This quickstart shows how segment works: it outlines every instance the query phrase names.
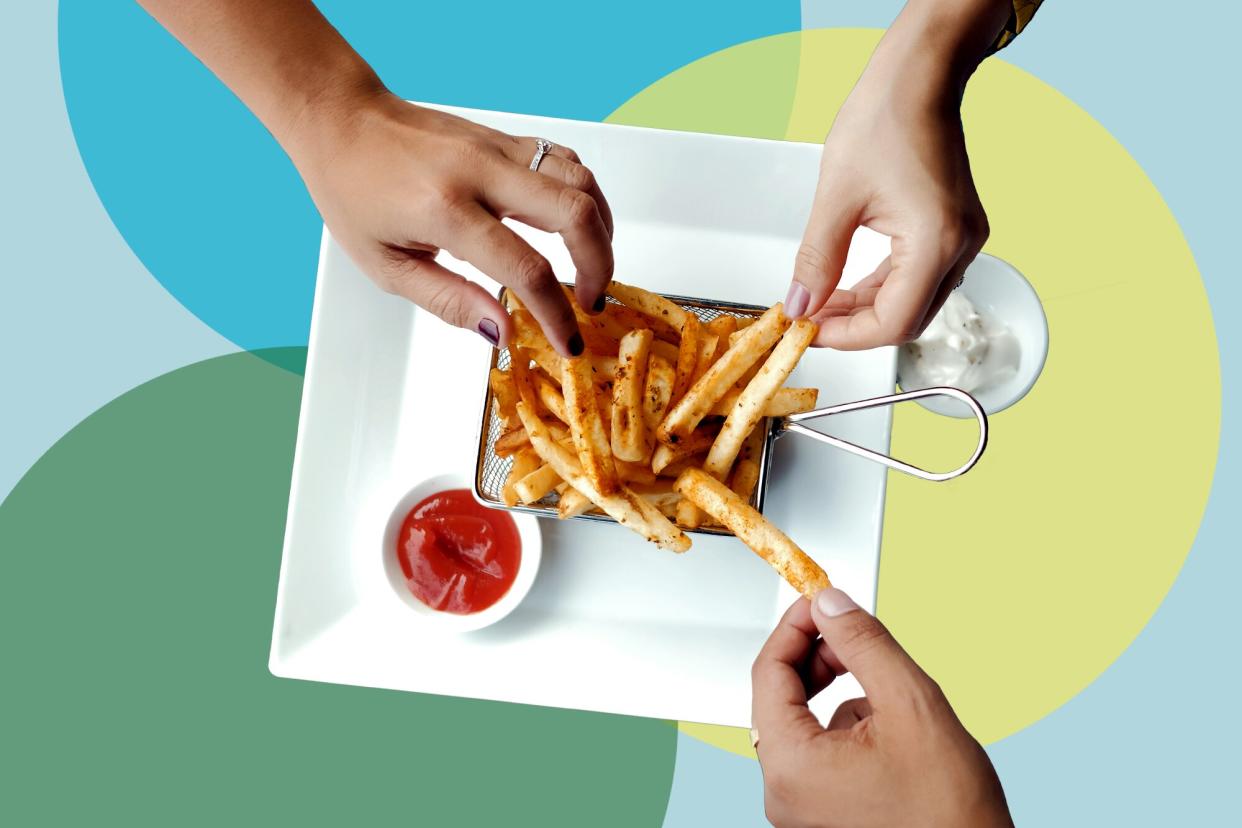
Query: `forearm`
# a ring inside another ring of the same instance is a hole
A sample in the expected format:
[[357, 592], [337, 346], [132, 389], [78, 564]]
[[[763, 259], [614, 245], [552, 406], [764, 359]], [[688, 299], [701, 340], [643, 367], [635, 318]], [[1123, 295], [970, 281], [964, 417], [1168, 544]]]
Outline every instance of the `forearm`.
[[910, 0], [877, 46], [864, 77], [882, 75], [884, 84], [914, 85], [929, 91], [942, 92], [954, 105], [960, 99], [969, 78], [987, 55], [1008, 21], [1013, 8], [1011, 0]]
[[239, 97], [292, 156], [300, 139], [299, 128], [313, 111], [339, 106], [350, 99], [383, 89], [373, 71], [308, 0], [142, 0], [138, 2]]

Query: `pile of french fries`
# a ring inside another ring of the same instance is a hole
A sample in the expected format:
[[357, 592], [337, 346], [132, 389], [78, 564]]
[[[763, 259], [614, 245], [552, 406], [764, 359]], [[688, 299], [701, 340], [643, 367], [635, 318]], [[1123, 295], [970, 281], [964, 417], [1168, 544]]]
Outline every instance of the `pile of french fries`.
[[538, 503], [554, 491], [559, 495], [558, 516], [563, 519], [587, 513], [603, 513], [665, 549], [684, 553], [692, 544], [683, 530], [717, 525], [730, 531], [775, 567], [794, 587], [807, 596], [829, 585], [826, 575], [802, 550], [749, 505], [757, 484], [768, 419], [814, 409], [818, 390], [783, 386], [816, 333], [812, 321], [789, 321], [779, 303], [757, 317], [720, 316], [705, 323], [694, 313], [661, 296], [639, 288], [614, 282], [607, 291], [614, 300], [599, 315], [586, 315], [567, 289], [587, 349], [580, 357], [563, 358], [551, 346], [536, 321], [511, 292], [505, 296], [514, 325], [509, 370], [493, 369], [489, 378], [495, 409], [505, 428], [492, 447], [496, 455], [513, 459], [501, 496], [507, 505]]

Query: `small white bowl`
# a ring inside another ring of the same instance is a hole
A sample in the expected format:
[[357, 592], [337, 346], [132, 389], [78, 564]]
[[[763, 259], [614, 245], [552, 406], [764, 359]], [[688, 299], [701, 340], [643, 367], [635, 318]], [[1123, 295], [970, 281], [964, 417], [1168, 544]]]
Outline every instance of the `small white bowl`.
[[414, 621], [447, 631], [462, 632], [476, 630], [495, 624], [512, 612], [526, 596], [534, 582], [541, 562], [542, 540], [537, 518], [530, 515], [510, 512], [517, 529], [521, 547], [519, 567], [515, 580], [508, 591], [493, 605], [476, 613], [460, 614], [436, 610], [423, 603], [411, 593], [397, 558], [396, 549], [401, 527], [410, 510], [427, 497], [438, 492], [454, 489], [472, 490], [470, 482], [459, 475], [445, 474], [429, 478], [412, 487], [391, 506], [382, 534], [379, 552], [380, 561], [371, 561], [381, 569], [390, 599], [389, 606]]
[[[1020, 353], [1018, 369], [1015, 374], [1003, 382], [970, 392], [990, 416], [1013, 405], [1027, 394], [1040, 376], [1048, 353], [1049, 337], [1046, 315], [1035, 289], [1013, 266], [995, 256], [980, 254], [968, 268], [962, 285], [959, 289], [970, 302], [1007, 326], [1017, 339]], [[964, 404], [947, 397], [927, 397], [915, 401], [935, 413], [962, 418], [974, 416]], [[917, 389], [903, 384], [899, 374], [897, 381], [903, 392]]]

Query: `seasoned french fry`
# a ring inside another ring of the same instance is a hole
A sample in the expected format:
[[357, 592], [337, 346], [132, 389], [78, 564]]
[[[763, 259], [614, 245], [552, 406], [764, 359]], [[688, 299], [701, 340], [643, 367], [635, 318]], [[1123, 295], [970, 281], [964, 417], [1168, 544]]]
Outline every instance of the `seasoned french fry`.
[[566, 481], [621, 524], [638, 532], [663, 548], [682, 553], [690, 547], [690, 539], [666, 519], [658, 509], [623, 485], [616, 494], [604, 494], [594, 487], [573, 453], [553, 442], [547, 430], [535, 415], [533, 408], [523, 400], [517, 406], [517, 414], [527, 429], [533, 447], [548, 464], [553, 466]]
[[613, 388], [611, 411], [611, 451], [617, 459], [636, 463], [646, 461], [650, 456], [653, 446], [653, 437], [646, 424], [643, 404], [649, 358], [649, 349], [654, 337], [650, 329], [640, 329], [626, 334], [621, 340], [618, 355], [618, 366]]
[[684, 439], [673, 445], [659, 444], [654, 451], [651, 468], [657, 474], [662, 474], [669, 465], [683, 458], [708, 450], [717, 438], [718, 431], [715, 427], [701, 426]]
[[[742, 337], [674, 404], [657, 430], [657, 437], [662, 443], [673, 444], [689, 435], [710, 411], [715, 403], [727, 394], [742, 374], [756, 362], [768, 348], [780, 338], [788, 324], [779, 302], [765, 313], [758, 323], [745, 329]], [[679, 382], [681, 377], [679, 364]]]
[[563, 423], [569, 423], [564, 399], [559, 385], [540, 367], [531, 372], [531, 379], [533, 383], [539, 400], [549, 412]]
[[558, 505], [558, 518], [562, 520], [584, 514], [595, 506], [590, 499], [574, 488], [570, 487], [561, 495]]
[[489, 382], [497, 408], [498, 415], [507, 426], [516, 423], [516, 413], [515, 406], [517, 398], [517, 392], [512, 383], [512, 379], [508, 372], [493, 368], [489, 374]]
[[[744, 441], [761, 419], [768, 403], [792, 371], [815, 335], [818, 326], [809, 320], [800, 320], [789, 327], [763, 366], [739, 397], [708, 454], [704, 469], [719, 481], [725, 479]], [[756, 329], [757, 325], [747, 329], [747, 334]]]
[[730, 482], [730, 488], [745, 502], [749, 503], [754, 493], [758, 481], [759, 471], [759, 463], [749, 459], [739, 459], [735, 465]]
[[[518, 503], [520, 498], [516, 490], [516, 483], [527, 475], [541, 466], [543, 462], [533, 448], [528, 446], [518, 451], [514, 458], [511, 468], [502, 489], [502, 499], [507, 506], [512, 507]], [[514, 413], [516, 419], [516, 409]]]
[[537, 502], [545, 497], [563, 480], [552, 465], [546, 463], [528, 474], [515, 483], [514, 490], [522, 502], [528, 504]]
[[676, 365], [676, 378], [672, 399], [674, 403], [682, 398], [692, 384], [698, 361], [702, 329], [701, 324], [696, 316], [690, 314], [685, 317], [685, 322], [681, 330], [681, 337]]
[[706, 456], [705, 452], [701, 452], [675, 461], [669, 464], [662, 469], [658, 476], [660, 480], [671, 478], [674, 479], [679, 476], [682, 472], [688, 468], [701, 468]]
[[618, 350], [619, 341], [626, 331], [616, 321], [605, 319], [602, 314], [593, 316], [586, 313], [578, 302], [573, 288], [562, 284], [562, 289], [570, 304], [587, 349], [592, 353], [615, 356]]
[[720, 358], [728, 349], [731, 345], [730, 338], [738, 329], [738, 318], [730, 315], [722, 315], [710, 321], [707, 325], [708, 332], [717, 337], [716, 350], [712, 357], [712, 364]]
[[[679, 357], [679, 346], [671, 341], [661, 339], [657, 339], [652, 342], [651, 350], [652, 354], [657, 355], [666, 360], [672, 367], [677, 364]], [[678, 343], [681, 337], [678, 336]]]
[[790, 539], [755, 510], [748, 505], [734, 492], [709, 474], [697, 469], [687, 469], [678, 479], [674, 487], [682, 496], [717, 520], [772, 566], [800, 593], [809, 598], [831, 585], [826, 573]]
[[565, 360], [562, 378], [562, 390], [571, 433], [582, 468], [595, 490], [612, 495], [618, 491], [619, 483], [609, 441], [604, 429], [595, 396], [595, 388], [590, 360], [585, 355]]
[[[781, 387], [766, 404], [762, 413], [762, 417], [781, 417], [814, 409], [818, 398], [818, 388], [795, 388]], [[739, 389], [733, 389], [713, 405], [709, 413], [716, 416], [727, 416], [733, 409], [741, 393]]]
[[702, 522], [704, 517], [703, 512], [693, 503], [687, 499], [684, 498], [677, 503], [675, 513], [675, 523], [685, 529], [698, 529]]
[[718, 337], [710, 333], [704, 326], [700, 337], [699, 352], [691, 385], [701, 377], [711, 366], [715, 359]]
[[616, 465], [619, 478], [628, 485], [639, 484], [654, 484], [656, 480], [656, 475], [646, 464], [633, 463], [621, 460], [616, 460]]
[[507, 310], [511, 312], [524, 309], [524, 305], [518, 296], [511, 290], [504, 290], [504, 304]]
[[648, 370], [643, 403], [643, 414], [646, 427], [652, 435], [665, 415], [673, 394], [676, 377], [674, 365], [653, 352], [649, 359]]
[[684, 334], [685, 320], [693, 315], [671, 301], [649, 291], [613, 281], [606, 290], [608, 294], [626, 306], [639, 312], [649, 319], [661, 321]]
[[545, 350], [553, 350], [542, 329], [531, 313], [524, 309], [513, 311], [510, 315], [513, 326], [512, 344], [520, 348], [528, 349], [532, 351]]
[[520, 424], [504, 432], [495, 442], [493, 446], [494, 453], [500, 457], [506, 457], [515, 454], [521, 449], [530, 445], [524, 428]]

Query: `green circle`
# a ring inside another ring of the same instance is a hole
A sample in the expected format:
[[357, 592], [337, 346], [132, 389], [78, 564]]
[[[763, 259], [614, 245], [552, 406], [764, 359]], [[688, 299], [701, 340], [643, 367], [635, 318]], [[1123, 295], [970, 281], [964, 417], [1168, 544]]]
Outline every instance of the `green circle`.
[[337, 825], [384, 821], [433, 825], [660, 825], [667, 804], [675, 755], [676, 727], [667, 722], [275, 679], [266, 668], [301, 386], [300, 378], [269, 363], [295, 363], [303, 348], [281, 353], [231, 355], [183, 368], [127, 393], [88, 418], [48, 451], [0, 506], [0, 622], [4, 631], [3, 788], [0, 822], [68, 824], [120, 820], [127, 824], [250, 823]]

